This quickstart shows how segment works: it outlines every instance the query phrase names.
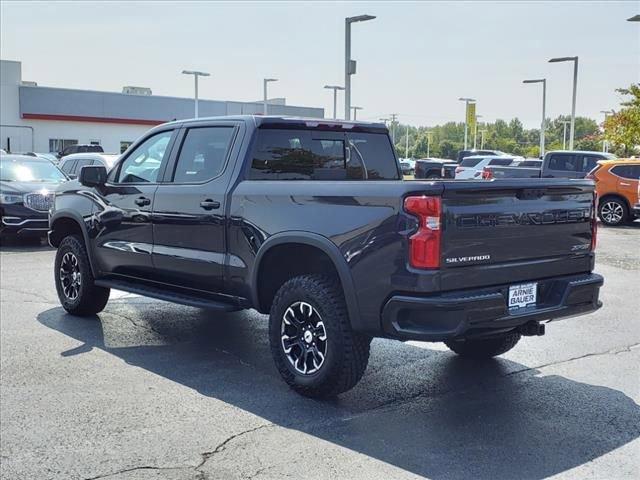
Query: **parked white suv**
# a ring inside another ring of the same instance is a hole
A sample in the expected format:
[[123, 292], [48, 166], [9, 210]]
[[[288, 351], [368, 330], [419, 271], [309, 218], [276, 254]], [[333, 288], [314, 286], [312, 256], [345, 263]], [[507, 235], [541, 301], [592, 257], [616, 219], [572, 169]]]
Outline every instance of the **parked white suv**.
[[477, 155], [463, 158], [463, 159], [455, 171], [455, 179], [480, 179], [485, 166], [510, 166], [514, 160], [523, 160], [523, 157], [501, 156], [487, 156]]

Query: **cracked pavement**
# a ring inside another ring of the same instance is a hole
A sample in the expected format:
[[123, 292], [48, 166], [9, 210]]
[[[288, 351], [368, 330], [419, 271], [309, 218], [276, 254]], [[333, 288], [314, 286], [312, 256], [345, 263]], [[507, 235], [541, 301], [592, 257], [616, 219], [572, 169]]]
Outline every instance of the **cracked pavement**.
[[59, 307], [53, 283], [53, 251], [45, 246], [1, 246], [0, 252], [0, 475], [1, 479], [156, 480], [325, 479], [418, 478], [447, 479], [640, 479], [640, 247], [640, 222], [622, 229], [600, 228], [596, 271], [605, 275], [604, 308], [593, 314], [548, 324], [545, 337], [524, 338], [516, 348], [497, 360], [482, 362], [461, 360], [439, 344], [374, 340], [369, 368], [358, 387], [334, 400], [321, 402], [300, 397], [286, 388], [273, 366], [267, 342], [267, 318], [252, 311], [229, 314], [214, 313], [114, 291], [106, 310], [94, 318], [71, 317]]

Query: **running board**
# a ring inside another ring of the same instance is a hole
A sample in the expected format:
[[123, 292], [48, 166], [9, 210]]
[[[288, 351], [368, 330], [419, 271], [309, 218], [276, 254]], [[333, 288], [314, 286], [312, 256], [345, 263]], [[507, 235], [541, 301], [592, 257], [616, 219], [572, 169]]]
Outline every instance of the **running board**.
[[228, 312], [241, 310], [243, 307], [230, 303], [226, 303], [218, 300], [214, 300], [203, 295], [183, 293], [144, 284], [129, 282], [121, 280], [96, 280], [95, 285], [124, 291], [173, 303], [194, 307]]

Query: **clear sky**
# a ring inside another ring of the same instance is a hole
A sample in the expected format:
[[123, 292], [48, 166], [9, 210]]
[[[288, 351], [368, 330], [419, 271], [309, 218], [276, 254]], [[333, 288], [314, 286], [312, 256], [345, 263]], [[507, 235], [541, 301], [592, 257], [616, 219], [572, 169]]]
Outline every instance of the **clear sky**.
[[[123, 85], [147, 86], [157, 95], [193, 96], [192, 78], [179, 74], [184, 69], [205, 70], [213, 75], [201, 81], [201, 98], [250, 101], [262, 98], [262, 77], [278, 77], [280, 81], [270, 85], [270, 97], [286, 97], [289, 104], [325, 107], [327, 116], [332, 115], [332, 95], [323, 85], [344, 83], [344, 17], [367, 13], [379, 17], [371, 22], [353, 24], [352, 57], [358, 61], [358, 71], [352, 81], [352, 104], [362, 106], [360, 118], [377, 119], [396, 111], [400, 121], [417, 125], [429, 125], [463, 119], [464, 105], [456, 100], [462, 95], [478, 99], [478, 112], [486, 120], [520, 118], [528, 128], [539, 124], [542, 87], [521, 84], [523, 78], [548, 78], [547, 117], [571, 113], [572, 64], [547, 64], [552, 56], [580, 56], [577, 113], [602, 120], [601, 110], [617, 108], [620, 98], [613, 90], [640, 81], [640, 24], [625, 21], [640, 10], [640, 1], [449, 2], [342, 2], [338, 3], [240, 2], [13, 2], [2, 0], [0, 58], [23, 61], [23, 79], [36, 81], [41, 85], [98, 90], [120, 91]], [[343, 100], [340, 95], [338, 115], [343, 116]]]

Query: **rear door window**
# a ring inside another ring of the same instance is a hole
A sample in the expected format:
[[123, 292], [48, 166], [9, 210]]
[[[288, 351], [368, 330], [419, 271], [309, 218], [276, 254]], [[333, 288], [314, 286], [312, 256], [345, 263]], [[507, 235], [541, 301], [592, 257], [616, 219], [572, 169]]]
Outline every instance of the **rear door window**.
[[199, 183], [207, 181], [221, 174], [226, 163], [227, 156], [233, 137], [234, 127], [228, 126], [204, 127], [188, 129], [181, 147], [173, 178], [174, 183]]
[[63, 162], [63, 166], [62, 164], [61, 169], [64, 173], [68, 174], [71, 174], [75, 165], [78, 161], [75, 159], [71, 159]]
[[82, 158], [77, 160], [77, 163], [72, 173], [76, 175], [79, 175], [80, 171], [83, 166], [88, 166], [93, 164], [93, 160], [91, 159]]
[[548, 167], [549, 170], [567, 171], [576, 172], [580, 172], [582, 167], [580, 161], [580, 167], [578, 167], [578, 161], [573, 154], [555, 154], [550, 156]]

